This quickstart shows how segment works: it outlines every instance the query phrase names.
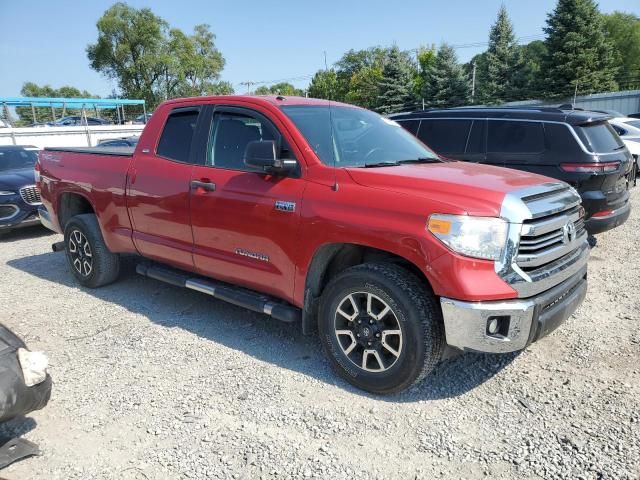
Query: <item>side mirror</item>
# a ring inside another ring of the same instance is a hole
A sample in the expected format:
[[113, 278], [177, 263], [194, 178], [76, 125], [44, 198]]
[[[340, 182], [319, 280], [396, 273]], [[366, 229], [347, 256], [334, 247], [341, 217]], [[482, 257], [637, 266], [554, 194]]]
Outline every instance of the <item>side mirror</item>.
[[277, 153], [276, 142], [272, 140], [266, 141], [252, 141], [247, 144], [244, 156], [244, 163], [248, 166], [260, 169], [267, 173], [285, 175], [295, 170], [297, 164], [297, 160], [283, 159], [277, 158]]

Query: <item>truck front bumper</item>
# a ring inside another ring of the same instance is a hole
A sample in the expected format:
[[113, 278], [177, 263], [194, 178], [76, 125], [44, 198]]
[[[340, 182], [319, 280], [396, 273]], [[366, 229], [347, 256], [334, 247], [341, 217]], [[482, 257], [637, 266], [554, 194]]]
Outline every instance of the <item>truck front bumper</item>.
[[466, 302], [441, 297], [441, 303], [447, 342], [450, 346], [467, 351], [502, 353], [517, 351], [550, 333], [574, 313], [585, 298], [587, 290], [587, 268], [585, 264], [580, 272], [562, 283], [534, 297], [523, 299], [489, 302]]

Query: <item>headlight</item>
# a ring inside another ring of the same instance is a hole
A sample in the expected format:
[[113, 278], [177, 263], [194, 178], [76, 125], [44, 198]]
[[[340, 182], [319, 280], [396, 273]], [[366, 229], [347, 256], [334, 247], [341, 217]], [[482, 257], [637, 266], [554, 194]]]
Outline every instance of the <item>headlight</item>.
[[506, 242], [508, 226], [507, 222], [499, 218], [489, 217], [479, 217], [456, 215], [434, 214], [429, 217], [427, 229], [437, 238], [455, 252], [471, 257], [492, 260], [500, 260]]
[[41, 352], [32, 352], [20, 347], [18, 350], [18, 359], [22, 369], [25, 383], [29, 388], [42, 382], [46, 379], [48, 363], [48, 360], [45, 354]]
[[0, 196], [2, 196], [15, 195], [16, 193], [12, 191], [1, 191], [0, 189]]

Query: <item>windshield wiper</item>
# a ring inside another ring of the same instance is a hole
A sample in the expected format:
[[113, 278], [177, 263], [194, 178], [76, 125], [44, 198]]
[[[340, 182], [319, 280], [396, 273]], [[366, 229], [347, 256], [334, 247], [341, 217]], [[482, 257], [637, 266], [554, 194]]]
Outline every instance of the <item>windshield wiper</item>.
[[441, 161], [437, 158], [433, 157], [421, 157], [413, 159], [408, 159], [396, 161], [387, 161], [371, 163], [367, 163], [363, 166], [366, 168], [374, 168], [381, 167], [396, 166], [404, 164], [432, 163]]
[[374, 168], [383, 167], [396, 166], [401, 164], [399, 162], [389, 161], [386, 161], [382, 162], [368, 163], [364, 164], [364, 168]]
[[401, 160], [397, 162], [398, 164], [419, 163], [430, 163], [437, 162], [441, 161], [437, 158], [433, 157], [418, 157], [420, 158], [413, 159]]

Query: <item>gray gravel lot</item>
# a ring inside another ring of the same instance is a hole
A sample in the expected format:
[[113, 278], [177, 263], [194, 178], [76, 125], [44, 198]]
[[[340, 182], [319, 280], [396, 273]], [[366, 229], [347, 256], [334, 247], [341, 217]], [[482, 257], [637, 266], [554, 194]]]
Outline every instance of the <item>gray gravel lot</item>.
[[[576, 314], [556, 332], [518, 355], [464, 355], [445, 362], [418, 387], [395, 397], [375, 397], [356, 390], [332, 374], [316, 338], [303, 337], [297, 328], [200, 295], [135, 275], [131, 261], [118, 283], [95, 291], [77, 287], [62, 255], [50, 252], [51, 243], [61, 238], [39, 229], [24, 230], [0, 241], [0, 320], [21, 335], [33, 350], [45, 350], [50, 358], [55, 390], [48, 408], [7, 424], [0, 433], [19, 433], [42, 446], [44, 455], [18, 462], [0, 473], [6, 479], [49, 479], [318, 478], [521, 478], [640, 478], [640, 248], [640, 208], [623, 227], [600, 236], [590, 262], [589, 297]], [[640, 189], [634, 190], [633, 200], [640, 205]]]

